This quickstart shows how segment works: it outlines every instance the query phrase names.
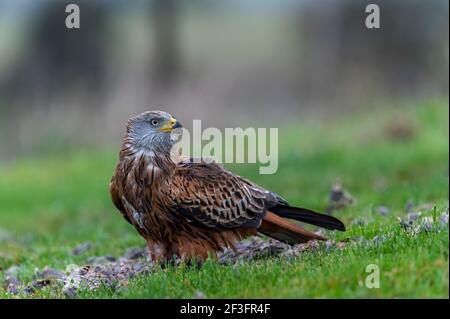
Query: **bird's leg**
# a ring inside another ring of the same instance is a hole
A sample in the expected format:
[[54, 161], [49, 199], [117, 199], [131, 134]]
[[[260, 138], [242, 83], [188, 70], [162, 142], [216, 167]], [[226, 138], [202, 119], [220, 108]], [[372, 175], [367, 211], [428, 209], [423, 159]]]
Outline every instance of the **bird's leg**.
[[201, 267], [208, 257], [212, 257], [216, 255], [214, 248], [207, 243], [183, 236], [178, 236], [175, 241], [177, 248], [177, 254], [181, 260], [185, 262], [185, 264], [191, 267]]
[[153, 264], [163, 264], [166, 260], [166, 255], [167, 251], [166, 250], [166, 246], [163, 244], [155, 241], [151, 239], [147, 239], [148, 257], [148, 261]]

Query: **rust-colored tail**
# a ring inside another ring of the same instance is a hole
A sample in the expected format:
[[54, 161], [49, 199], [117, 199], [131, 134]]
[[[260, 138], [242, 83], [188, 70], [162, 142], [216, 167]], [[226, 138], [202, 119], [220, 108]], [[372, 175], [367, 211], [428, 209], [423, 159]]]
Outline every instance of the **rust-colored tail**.
[[258, 231], [268, 236], [286, 243], [292, 245], [300, 243], [304, 243], [311, 240], [326, 240], [326, 238], [309, 231], [297, 225], [292, 224], [285, 219], [269, 211], [263, 219]]

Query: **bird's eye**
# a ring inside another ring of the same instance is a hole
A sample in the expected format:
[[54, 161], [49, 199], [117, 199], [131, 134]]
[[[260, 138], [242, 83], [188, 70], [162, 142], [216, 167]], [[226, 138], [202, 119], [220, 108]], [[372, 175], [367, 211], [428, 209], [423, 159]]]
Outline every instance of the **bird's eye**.
[[154, 126], [158, 125], [159, 121], [155, 119], [153, 119], [152, 121], [151, 119], [151, 124]]

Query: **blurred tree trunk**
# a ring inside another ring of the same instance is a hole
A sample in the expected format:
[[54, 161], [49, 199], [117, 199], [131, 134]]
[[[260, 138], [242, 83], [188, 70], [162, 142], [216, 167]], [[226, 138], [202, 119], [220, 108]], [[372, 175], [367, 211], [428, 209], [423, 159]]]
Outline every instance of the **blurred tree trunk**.
[[[6, 77], [7, 88], [1, 88], [5, 93], [6, 102], [22, 100], [22, 103], [15, 103], [16, 107], [24, 107], [28, 108], [32, 105], [36, 105], [40, 108], [44, 109], [49, 106], [48, 101], [60, 98], [66, 100], [70, 96], [69, 92], [74, 92], [76, 99], [86, 95], [91, 100], [101, 96], [104, 89], [105, 73], [105, 55], [107, 48], [104, 30], [106, 19], [106, 12], [101, 5], [91, 1], [77, 1], [80, 7], [81, 27], [77, 29], [68, 29], [64, 26], [67, 14], [64, 9], [72, 0], [44, 2], [39, 12], [32, 21], [33, 30], [29, 36], [30, 41], [25, 49], [21, 51], [20, 61]], [[102, 103], [91, 103], [87, 100], [79, 102], [81, 107], [98, 107]], [[60, 107], [65, 107], [66, 103], [60, 103]], [[36, 101], [44, 101], [37, 105]]]
[[[301, 84], [304, 89], [303, 95], [310, 99], [329, 100], [340, 96], [345, 99], [356, 98], [360, 100], [373, 93], [401, 95], [401, 94], [412, 95], [415, 91], [420, 92], [420, 88], [439, 88], [442, 82], [442, 68], [448, 68], [448, 65], [436, 65], [435, 61], [448, 61], [448, 44], [448, 1], [443, 0], [429, 2], [417, 0], [382, 0], [375, 2], [380, 6], [381, 29], [367, 29], [365, 24], [367, 0], [343, 0], [338, 2], [328, 1], [326, 7], [322, 1], [310, 2], [298, 12], [298, 27], [301, 37]], [[432, 84], [430, 81], [430, 74], [434, 76]], [[447, 15], [439, 14], [447, 11]]]
[[179, 74], [180, 62], [180, 55], [178, 43], [178, 21], [179, 13], [177, 0], [155, 0], [151, 8], [153, 32], [154, 36], [153, 67], [152, 81], [158, 88], [165, 89], [171, 86], [174, 82]]

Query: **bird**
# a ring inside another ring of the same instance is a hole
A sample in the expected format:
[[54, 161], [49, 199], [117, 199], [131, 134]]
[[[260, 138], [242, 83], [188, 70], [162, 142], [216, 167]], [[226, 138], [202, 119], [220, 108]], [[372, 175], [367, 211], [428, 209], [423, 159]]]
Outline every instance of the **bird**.
[[181, 123], [170, 114], [163, 111], [147, 111], [130, 118], [126, 125], [126, 132], [119, 154], [119, 160], [109, 185], [112, 202], [124, 217], [146, 241], [149, 261], [156, 263], [167, 263], [174, 259], [204, 262], [208, 257], [215, 258], [219, 252], [227, 248], [234, 249], [237, 242], [249, 236], [261, 235], [270, 237], [290, 245], [294, 245], [312, 240], [326, 240], [326, 238], [289, 221], [290, 219], [332, 230], [345, 231], [345, 225], [335, 217], [319, 213], [309, 209], [290, 206], [288, 202], [275, 192], [267, 190], [241, 176], [235, 174], [214, 161], [195, 161], [187, 157], [174, 158], [172, 149], [176, 141], [170, 135], [182, 127]]

